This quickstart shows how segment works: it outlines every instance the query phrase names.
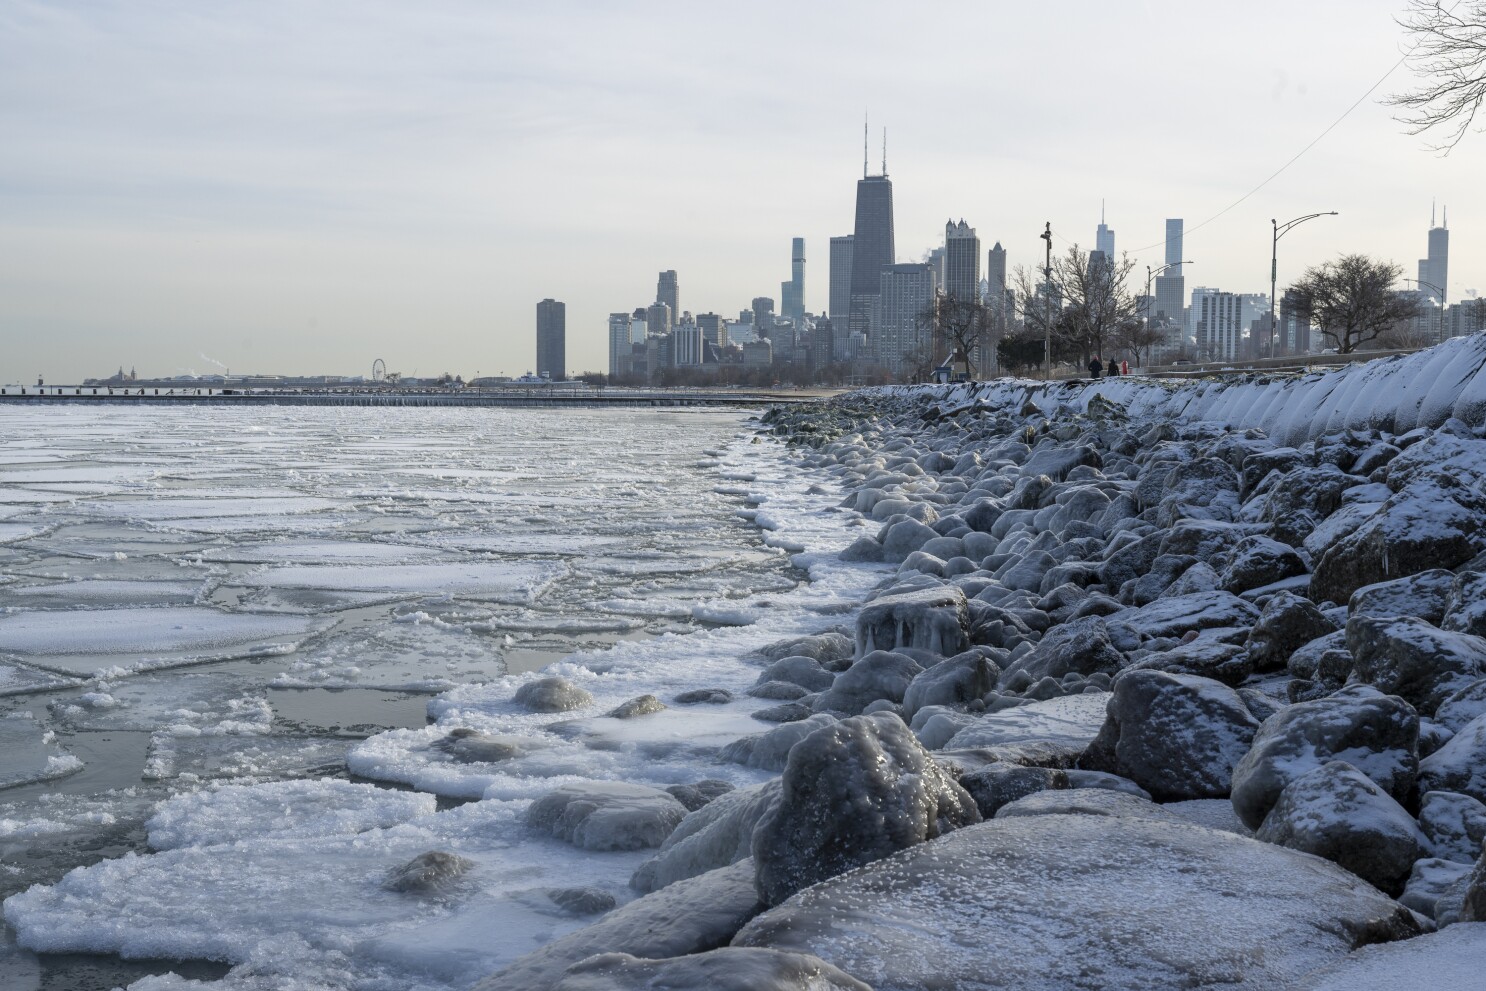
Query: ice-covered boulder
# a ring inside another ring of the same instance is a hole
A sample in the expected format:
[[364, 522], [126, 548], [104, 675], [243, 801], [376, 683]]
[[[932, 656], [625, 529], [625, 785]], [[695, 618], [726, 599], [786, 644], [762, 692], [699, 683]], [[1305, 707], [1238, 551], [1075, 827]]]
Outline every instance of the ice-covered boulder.
[[1452, 581], [1446, 608], [1440, 624], [1446, 630], [1486, 637], [1486, 572], [1468, 571], [1460, 574]]
[[782, 777], [780, 800], [770, 805], [753, 832], [753, 849], [760, 898], [774, 905], [807, 886], [981, 819], [973, 800], [926, 752], [900, 718], [886, 713], [855, 717], [820, 728], [792, 749]]
[[1198, 638], [1188, 643], [1178, 645], [1167, 650], [1151, 651], [1133, 662], [1129, 667], [1136, 670], [1153, 670], [1176, 674], [1194, 675], [1215, 680], [1231, 686], [1238, 686], [1252, 673], [1253, 667], [1250, 655], [1244, 647], [1213, 639]]
[[786, 722], [769, 731], [743, 737], [723, 747], [719, 753], [719, 759], [767, 771], [779, 771], [783, 769], [790, 749], [797, 743], [816, 730], [835, 721], [836, 717], [827, 713], [818, 713], [804, 719]]
[[1008, 685], [1019, 680], [1025, 685], [1049, 677], [1060, 680], [1072, 673], [1086, 676], [1101, 672], [1111, 673], [1118, 670], [1125, 658], [1112, 644], [1105, 620], [1095, 615], [1062, 623], [1047, 632], [1031, 651], [1005, 665], [1001, 684]]
[[1436, 791], [1459, 792], [1486, 803], [1486, 715], [1482, 715], [1465, 725], [1449, 742], [1419, 763], [1418, 781], [1421, 792]]
[[1143, 639], [1166, 637], [1180, 638], [1189, 631], [1233, 627], [1252, 627], [1261, 614], [1255, 606], [1224, 590], [1158, 599], [1148, 605], [1121, 613], [1107, 622], [1122, 626]]
[[666, 710], [665, 704], [652, 694], [645, 694], [629, 700], [607, 713], [608, 717], [618, 719], [632, 719]]
[[1434, 714], [1433, 719], [1453, 735], [1475, 718], [1486, 713], [1486, 677], [1475, 681], [1455, 691], [1444, 700]]
[[972, 797], [983, 818], [993, 818], [1002, 807], [1029, 795], [1048, 790], [1060, 790], [1072, 787], [1066, 771], [1052, 768], [1026, 767], [999, 762], [994, 762], [983, 767], [961, 775], [958, 782]]
[[871, 535], [863, 535], [858, 537], [849, 545], [840, 552], [839, 556], [842, 561], [847, 562], [876, 563], [884, 561], [884, 550], [881, 544]]
[[882, 560], [892, 563], [900, 563], [912, 553], [919, 550], [924, 544], [940, 535], [928, 525], [910, 518], [905, 518], [888, 526], [880, 541]]
[[1423, 571], [1404, 577], [1376, 583], [1357, 589], [1348, 601], [1348, 616], [1364, 616], [1377, 617], [1400, 616], [1418, 618], [1435, 625], [1440, 624], [1448, 607], [1452, 590], [1456, 577], [1453, 572], [1437, 568]]
[[668, 785], [664, 790], [684, 805], [689, 813], [698, 810], [722, 795], [734, 790], [734, 786], [728, 782], [715, 779], [704, 779], [688, 784]]
[[802, 891], [746, 925], [732, 942], [814, 954], [880, 989], [922, 989], [1058, 991], [1085, 986], [1110, 991], [1174, 988], [1256, 991], [1274, 989], [1364, 943], [1406, 938], [1420, 932], [1413, 915], [1358, 878], [1326, 861], [1224, 832], [1145, 818], [1078, 815], [995, 818]]
[[1259, 723], [1236, 692], [1225, 684], [1207, 678], [1149, 670], [1129, 670], [1115, 678], [1104, 726], [1079, 761], [1080, 768], [1115, 773], [1134, 781], [1160, 801], [1227, 797], [1234, 768], [1248, 751]]
[[945, 750], [975, 750], [1012, 763], [1069, 768], [1099, 733], [1105, 721], [1109, 693], [1099, 692], [1058, 697], [1005, 709], [982, 716], [959, 731], [945, 743]]
[[512, 760], [551, 748], [554, 744], [550, 741], [534, 737], [487, 733], [467, 727], [455, 727], [444, 737], [434, 742], [433, 747], [464, 763], [496, 763]]
[[1378, 511], [1326, 549], [1315, 564], [1310, 593], [1312, 600], [1342, 602], [1360, 587], [1432, 568], [1455, 568], [1486, 549], [1486, 496], [1449, 474], [1430, 474], [1415, 479], [1388, 499]]
[[1238, 475], [1230, 465], [1218, 458], [1202, 458], [1175, 465], [1165, 477], [1157, 512], [1157, 524], [1169, 527], [1179, 520], [1188, 518], [1227, 521], [1236, 517], [1239, 504], [1238, 495], [1240, 485]]
[[593, 704], [593, 697], [589, 692], [565, 678], [555, 676], [538, 679], [527, 683], [518, 688], [514, 697], [515, 702], [534, 712], [544, 713], [563, 712]]
[[1325, 616], [1313, 602], [1291, 592], [1280, 592], [1269, 598], [1245, 643], [1255, 671], [1268, 672], [1284, 669], [1292, 653], [1304, 645], [1338, 630], [1336, 624]]
[[1080, 466], [1103, 467], [1102, 457], [1094, 447], [1086, 444], [1077, 446], [1053, 446], [1036, 449], [1021, 467], [1020, 472], [1023, 477], [1046, 476], [1055, 482], [1063, 481], [1071, 471]]
[[870, 987], [813, 956], [758, 948], [725, 947], [701, 953], [659, 960], [645, 959], [622, 953], [602, 953], [570, 966], [551, 991], [651, 991], [666, 988], [692, 988], [713, 991], [873, 991]]
[[1198, 563], [1196, 558], [1186, 555], [1161, 554], [1157, 556], [1148, 569], [1141, 575], [1126, 582], [1119, 590], [1119, 599], [1129, 605], [1144, 605], [1160, 597], [1194, 565]]
[[1347, 474], [1333, 464], [1323, 464], [1315, 467], [1305, 466], [1294, 468], [1276, 480], [1265, 493], [1262, 519], [1272, 525], [1271, 533], [1278, 539], [1292, 546], [1299, 546], [1317, 525], [1337, 511], [1342, 503], [1343, 493], [1348, 489], [1366, 482], [1365, 478]]
[[618, 782], [591, 782], [564, 785], [535, 801], [527, 811], [528, 826], [585, 849], [601, 851], [658, 848], [688, 813], [685, 807], [673, 796], [654, 788]]
[[1326, 858], [1340, 865], [1394, 896], [1401, 894], [1414, 862], [1422, 856], [1424, 836], [1406, 810], [1368, 778], [1345, 761], [1330, 761], [1290, 782], [1255, 834], [1257, 839]]
[[1486, 922], [1486, 850], [1483, 850], [1467, 878], [1464, 884], [1463, 896], [1459, 914], [1460, 922]]
[[1287, 991], [1467, 991], [1477, 986], [1486, 968], [1486, 924], [1473, 923], [1456, 925], [1407, 940], [1363, 947], [1333, 963], [1307, 974], [1288, 987]]
[[1398, 898], [1399, 902], [1442, 926], [1459, 922], [1460, 907], [1474, 862], [1460, 862], [1425, 856], [1415, 862], [1403, 893]]
[[1433, 857], [1470, 863], [1478, 857], [1486, 840], [1486, 804], [1471, 796], [1455, 792], [1429, 791], [1422, 798], [1418, 822], [1426, 838], [1428, 850]]
[[786, 682], [800, 686], [808, 692], [820, 691], [830, 686], [835, 676], [831, 671], [827, 671], [816, 659], [805, 655], [791, 655], [770, 663], [757, 678], [756, 685], [762, 685], [776, 681]]
[[1242, 821], [1257, 830], [1288, 783], [1329, 761], [1342, 760], [1361, 771], [1397, 801], [1407, 801], [1419, 770], [1418, 747], [1419, 720], [1416, 711], [1403, 700], [1360, 685], [1317, 700], [1293, 704], [1265, 720], [1255, 734], [1251, 748], [1234, 769], [1231, 800]]
[[1233, 549], [1227, 566], [1221, 574], [1221, 589], [1236, 594], [1262, 588], [1289, 578], [1306, 574], [1308, 569], [1305, 561], [1293, 547], [1268, 537], [1255, 535], [1244, 538]]
[[964, 593], [956, 586], [946, 585], [900, 593], [883, 595], [864, 606], [857, 618], [857, 652], [863, 655], [875, 650], [891, 650], [898, 647], [909, 647], [927, 650], [942, 656], [958, 654], [968, 647], [969, 611]]
[[989, 657], [990, 652], [984, 648], [974, 648], [957, 655], [925, 669], [913, 677], [902, 697], [904, 717], [911, 721], [920, 710], [929, 705], [963, 705], [980, 699], [995, 686], [1000, 669]]
[[875, 702], [885, 700], [894, 703], [902, 702], [909, 685], [925, 669], [908, 654], [885, 650], [873, 650], [835, 677], [831, 686], [817, 697], [813, 705], [814, 712], [821, 713], [860, 714]]
[[753, 863], [745, 861], [673, 884], [621, 907], [592, 925], [553, 940], [476, 985], [475, 991], [553, 991], [569, 967], [594, 955], [604, 953], [626, 953], [646, 959], [662, 959], [712, 950], [727, 944], [739, 928], [764, 908], [753, 887]]
[[435, 895], [445, 892], [462, 877], [476, 867], [475, 862], [446, 851], [433, 850], [419, 855], [408, 862], [390, 870], [382, 884], [386, 890], [423, 896]]
[[726, 793], [686, 817], [667, 838], [655, 855], [640, 866], [631, 878], [631, 885], [641, 892], [654, 891], [681, 880], [736, 863], [751, 856], [752, 836], [759, 820], [772, 803], [777, 801], [780, 790], [778, 778], [763, 784]]
[[1147, 819], [1185, 824], [1188, 820], [1153, 802], [1148, 795], [1112, 788], [1078, 787], [1070, 790], [1057, 790], [1049, 789], [1027, 795], [1001, 807], [995, 818], [1009, 818], [1074, 814], [1081, 815]]
[[1426, 715], [1433, 714], [1443, 701], [1456, 691], [1486, 675], [1486, 640], [1467, 634], [1442, 631], [1421, 620], [1409, 617], [1376, 618], [1364, 616], [1355, 616], [1348, 619], [1346, 630], [1347, 646], [1354, 658], [1350, 682], [1371, 685], [1383, 692], [1400, 696]]

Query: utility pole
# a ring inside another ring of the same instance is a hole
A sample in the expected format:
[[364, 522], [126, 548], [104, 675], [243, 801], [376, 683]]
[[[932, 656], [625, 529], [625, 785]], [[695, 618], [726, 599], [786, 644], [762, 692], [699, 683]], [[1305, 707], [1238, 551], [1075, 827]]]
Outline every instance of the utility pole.
[[1045, 334], [1045, 379], [1050, 381], [1051, 377], [1051, 258], [1052, 237], [1050, 222], [1046, 222], [1045, 230], [1040, 237], [1045, 240], [1046, 258], [1044, 273], [1044, 312]]
[[1277, 245], [1280, 238], [1295, 226], [1318, 217], [1339, 215], [1336, 211], [1314, 213], [1296, 218], [1280, 226], [1276, 219], [1272, 219], [1272, 248], [1270, 310], [1268, 328], [1269, 357], [1274, 358], [1275, 338], [1275, 313], [1277, 285]]

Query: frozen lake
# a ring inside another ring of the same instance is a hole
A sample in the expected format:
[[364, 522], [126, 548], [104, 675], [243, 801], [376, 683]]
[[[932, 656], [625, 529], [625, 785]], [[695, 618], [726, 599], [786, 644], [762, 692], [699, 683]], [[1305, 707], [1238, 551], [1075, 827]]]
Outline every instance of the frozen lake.
[[[225, 990], [251, 986], [232, 963], [329, 987], [457, 988], [585, 921], [557, 909], [542, 893], [581, 882], [623, 902], [640, 853], [594, 853], [528, 832], [524, 808], [559, 784], [589, 779], [678, 785], [708, 778], [751, 784], [762, 772], [716, 761], [720, 746], [766, 727], [748, 713], [769, 703], [742, 695], [758, 669], [738, 659], [762, 643], [837, 623], [879, 575], [833, 558], [852, 537], [828, 490], [746, 429], [746, 414], [720, 411], [288, 408], [0, 408], [0, 898], [43, 884], [9, 903], [0, 948], [0, 987], [104, 988], [171, 967], [117, 958], [217, 960], [176, 970]], [[454, 851], [477, 865], [459, 899], [419, 900], [381, 888], [386, 870], [430, 849]], [[594, 695], [594, 703], [560, 718], [535, 716], [510, 702], [515, 689], [550, 665]], [[727, 705], [673, 706], [633, 727], [603, 715], [628, 698], [715, 686], [736, 694]], [[439, 745], [456, 727], [535, 741], [518, 761], [456, 761]], [[16, 949], [16, 931], [46, 955]]]

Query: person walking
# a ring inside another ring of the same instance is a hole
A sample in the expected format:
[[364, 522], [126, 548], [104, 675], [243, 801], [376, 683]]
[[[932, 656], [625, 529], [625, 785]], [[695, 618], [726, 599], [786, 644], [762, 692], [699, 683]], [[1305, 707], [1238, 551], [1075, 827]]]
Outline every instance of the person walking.
[[1109, 365], [1108, 373], [1108, 377], [1116, 377], [1122, 374], [1121, 366], [1121, 362], [1117, 360], [1112, 360]]
[[1103, 365], [1097, 355], [1089, 361], [1088, 368], [1092, 378], [1098, 379], [1103, 369]]

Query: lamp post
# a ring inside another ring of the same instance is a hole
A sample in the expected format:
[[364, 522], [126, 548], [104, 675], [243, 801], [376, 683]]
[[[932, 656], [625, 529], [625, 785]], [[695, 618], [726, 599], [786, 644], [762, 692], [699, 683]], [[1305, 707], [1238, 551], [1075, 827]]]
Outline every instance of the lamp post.
[[1052, 236], [1050, 222], [1046, 222], [1045, 231], [1040, 236], [1046, 243], [1045, 279], [1043, 288], [1044, 294], [1045, 358], [1045, 380], [1051, 381], [1051, 303], [1052, 290], [1051, 277], [1052, 272], [1051, 259]]
[[1270, 311], [1268, 323], [1269, 357], [1274, 358], [1275, 296], [1277, 289], [1277, 244], [1279, 239], [1290, 230], [1302, 223], [1319, 217], [1339, 215], [1337, 211], [1331, 211], [1310, 214], [1293, 219], [1280, 226], [1275, 219], [1271, 220], [1273, 233], [1272, 242], [1271, 277]]
[[[1144, 318], [1145, 330], [1149, 332], [1149, 314], [1151, 295], [1151, 286], [1154, 278], [1159, 277], [1170, 268], [1193, 264], [1190, 260], [1165, 264], [1156, 269], [1147, 264], [1147, 280], [1145, 294], [1143, 298]], [[1147, 351], [1147, 366], [1151, 365], [1151, 345], [1148, 338]]]
[[1441, 287], [1424, 280], [1404, 278], [1404, 283], [1413, 282], [1418, 286], [1427, 287], [1436, 293], [1440, 301], [1440, 323], [1439, 332], [1436, 336], [1436, 343], [1441, 343], [1444, 338], [1444, 318], [1445, 314], [1444, 299], [1445, 290]]

